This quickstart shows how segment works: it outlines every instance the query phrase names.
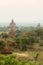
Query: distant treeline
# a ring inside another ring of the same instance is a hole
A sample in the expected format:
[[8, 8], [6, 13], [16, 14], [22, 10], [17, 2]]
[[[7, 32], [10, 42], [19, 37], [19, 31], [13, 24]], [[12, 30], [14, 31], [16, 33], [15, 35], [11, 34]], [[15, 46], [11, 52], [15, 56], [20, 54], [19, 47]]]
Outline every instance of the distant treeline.
[[8, 32], [8, 27], [0, 27], [0, 32]]
[[[17, 31], [18, 30], [19, 30], [23, 32], [27, 31], [31, 31], [35, 29], [35, 27], [18, 27]], [[0, 32], [8, 32], [9, 28], [7, 27], [0, 27]]]

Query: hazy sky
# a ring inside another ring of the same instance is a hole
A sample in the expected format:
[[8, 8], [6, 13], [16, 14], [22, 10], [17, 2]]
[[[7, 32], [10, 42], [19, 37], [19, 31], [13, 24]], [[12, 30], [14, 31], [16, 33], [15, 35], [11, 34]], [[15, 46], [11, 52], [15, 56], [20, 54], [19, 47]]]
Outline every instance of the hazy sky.
[[[0, 0], [0, 25], [8, 25], [10, 23], [12, 18], [13, 18], [16, 24], [19, 25], [27, 25], [25, 26], [29, 25], [34, 25], [40, 22], [43, 26], [43, 0]], [[33, 24], [33, 23], [34, 23], [35, 24]]]

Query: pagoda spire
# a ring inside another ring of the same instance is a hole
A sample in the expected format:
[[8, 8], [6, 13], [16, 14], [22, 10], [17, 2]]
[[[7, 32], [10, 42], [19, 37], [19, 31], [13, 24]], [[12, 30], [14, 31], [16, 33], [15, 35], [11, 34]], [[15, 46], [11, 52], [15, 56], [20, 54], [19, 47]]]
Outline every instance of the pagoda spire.
[[40, 22], [37, 26], [37, 29], [40, 29], [41, 27]]
[[15, 35], [15, 23], [13, 19], [12, 19], [10, 24], [9, 25], [9, 33], [10, 37], [14, 37]]

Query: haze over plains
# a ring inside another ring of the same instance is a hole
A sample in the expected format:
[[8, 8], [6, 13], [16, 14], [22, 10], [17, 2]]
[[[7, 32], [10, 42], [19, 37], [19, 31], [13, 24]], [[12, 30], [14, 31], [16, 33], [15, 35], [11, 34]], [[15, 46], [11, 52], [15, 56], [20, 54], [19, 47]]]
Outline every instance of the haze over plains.
[[16, 24], [16, 25], [21, 26], [30, 26], [30, 25], [34, 26], [38, 24], [39, 23], [41, 23], [42, 27], [43, 25], [43, 0], [0, 0], [0, 26], [6, 26], [10, 23], [13, 18], [14, 20]]

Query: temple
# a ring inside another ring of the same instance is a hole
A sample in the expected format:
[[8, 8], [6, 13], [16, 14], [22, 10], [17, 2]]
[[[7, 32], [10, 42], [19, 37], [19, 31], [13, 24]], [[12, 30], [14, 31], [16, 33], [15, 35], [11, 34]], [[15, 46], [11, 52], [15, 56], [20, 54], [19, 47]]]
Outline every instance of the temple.
[[41, 27], [40, 23], [39, 23], [36, 28], [37, 29], [41, 29]]
[[15, 37], [15, 26], [16, 26], [13, 19], [12, 19], [10, 24], [9, 25], [9, 35], [11, 38]]

